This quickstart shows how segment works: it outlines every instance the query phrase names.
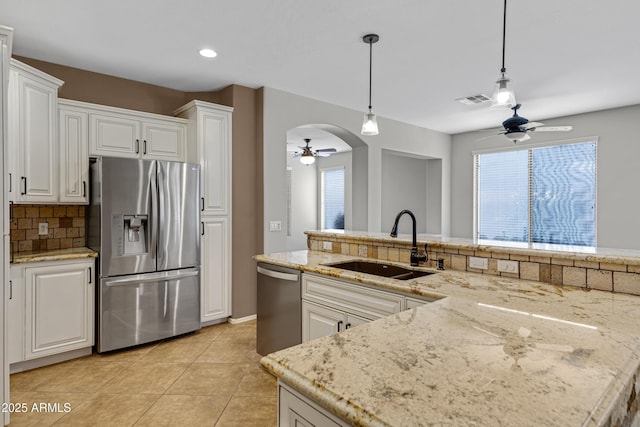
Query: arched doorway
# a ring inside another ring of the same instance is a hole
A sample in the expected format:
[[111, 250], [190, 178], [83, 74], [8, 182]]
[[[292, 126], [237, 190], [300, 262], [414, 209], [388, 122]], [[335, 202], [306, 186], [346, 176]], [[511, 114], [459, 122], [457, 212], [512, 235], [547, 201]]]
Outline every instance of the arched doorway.
[[[368, 167], [367, 146], [358, 136], [338, 126], [326, 124], [307, 124], [287, 130], [287, 217], [284, 225], [287, 235], [287, 250], [306, 249], [306, 237], [303, 231], [319, 229], [367, 230], [367, 171]], [[305, 165], [300, 162], [300, 156], [305, 145], [304, 139], [311, 139], [309, 145], [314, 153], [318, 150], [327, 156], [315, 156], [313, 164]], [[328, 153], [329, 148], [336, 151]], [[338, 199], [342, 198], [342, 205]]]

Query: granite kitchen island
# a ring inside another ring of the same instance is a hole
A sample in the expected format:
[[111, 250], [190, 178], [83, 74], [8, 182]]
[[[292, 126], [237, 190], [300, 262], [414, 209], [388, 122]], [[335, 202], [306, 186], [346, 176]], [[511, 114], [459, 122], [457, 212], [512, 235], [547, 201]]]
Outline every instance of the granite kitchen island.
[[314, 251], [298, 251], [256, 256], [257, 261], [297, 268], [304, 272], [430, 298], [436, 301], [385, 318], [265, 356], [260, 363], [282, 382], [328, 411], [347, 425], [380, 426], [448, 425], [455, 426], [614, 426], [637, 425], [640, 360], [640, 298], [636, 296], [553, 285], [519, 279], [448, 270], [408, 281], [402, 281], [346, 271], [324, 265], [358, 257]]

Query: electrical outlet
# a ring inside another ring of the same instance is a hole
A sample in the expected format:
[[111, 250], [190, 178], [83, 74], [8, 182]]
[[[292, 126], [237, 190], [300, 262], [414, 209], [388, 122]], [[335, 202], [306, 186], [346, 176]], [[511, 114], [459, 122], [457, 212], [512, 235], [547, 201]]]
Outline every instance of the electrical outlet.
[[38, 234], [41, 235], [47, 235], [48, 233], [48, 223], [44, 222], [46, 223], [39, 223], [38, 230]]
[[269, 224], [269, 231], [271, 232], [275, 232], [282, 231], [282, 225], [281, 221], [270, 221]]
[[513, 273], [517, 274], [519, 270], [518, 261], [498, 260], [497, 267], [499, 272], [502, 272]]
[[322, 245], [323, 250], [328, 251], [332, 251], [332, 242], [328, 241], [324, 241], [323, 240]]
[[477, 269], [486, 270], [488, 269], [488, 260], [487, 258], [475, 257], [469, 257], [469, 267]]

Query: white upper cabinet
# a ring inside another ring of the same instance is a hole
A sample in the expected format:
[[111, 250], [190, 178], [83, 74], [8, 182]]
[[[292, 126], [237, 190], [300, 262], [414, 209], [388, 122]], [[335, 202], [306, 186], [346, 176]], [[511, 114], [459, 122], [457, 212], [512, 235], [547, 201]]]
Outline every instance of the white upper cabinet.
[[57, 91], [63, 82], [32, 67], [12, 59], [10, 67], [8, 111], [8, 132], [9, 197], [10, 201], [27, 203], [36, 202], [58, 202], [58, 141]]
[[166, 116], [92, 104], [75, 102], [75, 105], [83, 105], [89, 116], [89, 154], [93, 156], [106, 156], [151, 159], [174, 161], [185, 161], [187, 134], [187, 121], [182, 119]]
[[72, 106], [67, 106], [62, 99], [59, 103], [59, 133], [60, 155], [60, 194], [59, 201], [65, 203], [88, 204], [88, 178], [89, 166], [88, 143], [88, 114]]
[[90, 114], [91, 119], [90, 126], [91, 130], [90, 141], [90, 155], [99, 155], [123, 157], [138, 158], [140, 155], [140, 136], [141, 122], [130, 118], [114, 114], [110, 115], [96, 114]]
[[187, 161], [201, 164], [201, 215], [230, 215], [231, 209], [231, 178], [232, 108], [200, 101], [193, 101], [174, 112], [180, 117], [191, 119], [191, 141]]

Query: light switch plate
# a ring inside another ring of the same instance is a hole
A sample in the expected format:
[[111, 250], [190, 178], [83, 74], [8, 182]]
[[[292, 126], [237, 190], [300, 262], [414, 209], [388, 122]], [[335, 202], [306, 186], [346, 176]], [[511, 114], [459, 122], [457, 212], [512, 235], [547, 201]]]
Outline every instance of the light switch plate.
[[46, 223], [39, 223], [38, 228], [38, 234], [41, 235], [47, 235], [48, 233], [48, 223], [44, 222]]
[[500, 260], [498, 260], [498, 262], [497, 267], [499, 272], [504, 272], [517, 274], [519, 270], [518, 261]]
[[269, 224], [269, 231], [272, 232], [282, 231], [282, 225], [281, 221], [270, 221]]

